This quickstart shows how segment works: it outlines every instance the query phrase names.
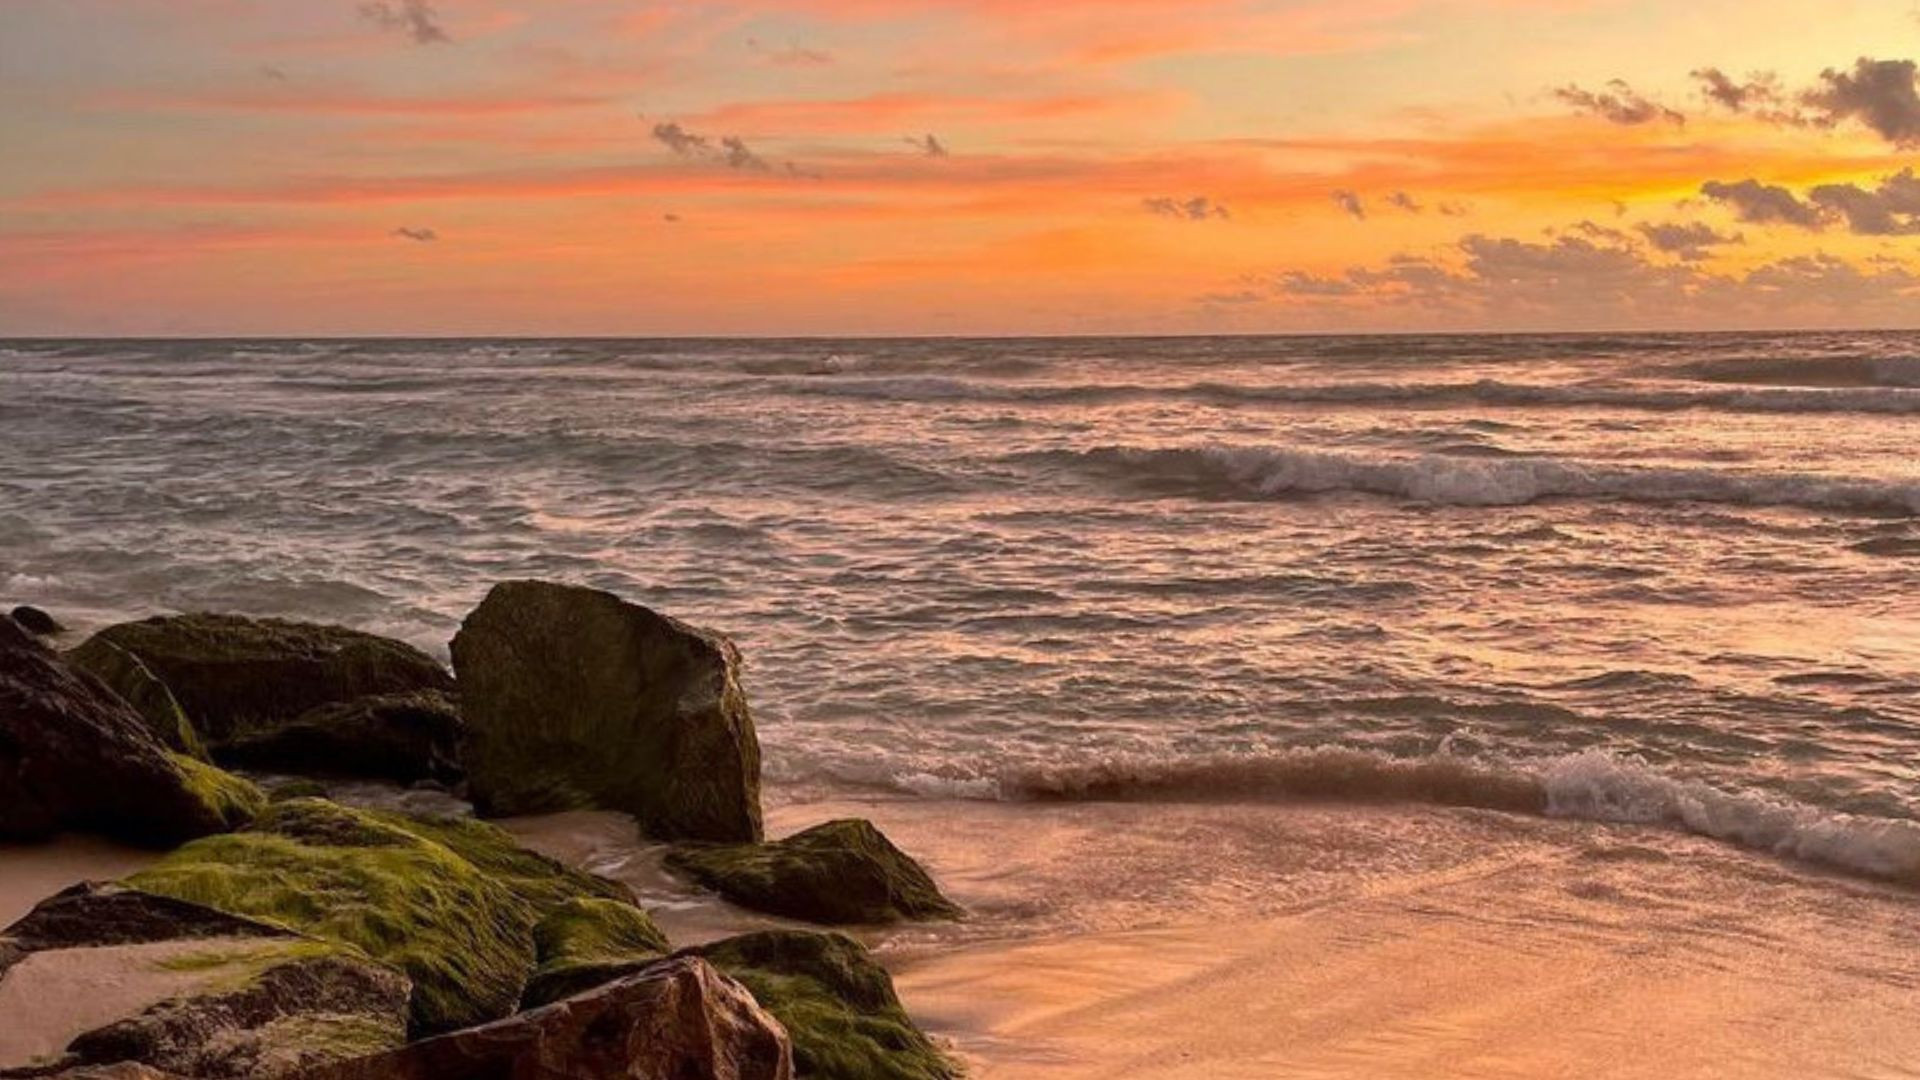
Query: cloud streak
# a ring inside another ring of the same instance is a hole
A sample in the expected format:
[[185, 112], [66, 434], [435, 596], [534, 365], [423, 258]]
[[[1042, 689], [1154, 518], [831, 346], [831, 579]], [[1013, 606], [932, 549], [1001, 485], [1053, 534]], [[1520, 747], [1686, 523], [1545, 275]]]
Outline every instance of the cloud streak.
[[1142, 205], [1145, 210], [1153, 215], [1189, 222], [1202, 222], [1212, 220], [1230, 220], [1231, 214], [1228, 208], [1205, 196], [1196, 196], [1184, 199], [1163, 196], [1144, 199]]
[[1639, 93], [1623, 80], [1616, 79], [1608, 82], [1602, 90], [1590, 91], [1573, 84], [1553, 89], [1551, 93], [1556, 99], [1583, 114], [1595, 116], [1614, 124], [1631, 126], [1662, 122], [1685, 126], [1685, 115]]
[[401, 33], [417, 45], [451, 44], [452, 39], [440, 22], [438, 14], [430, 0], [370, 0], [361, 4], [358, 9], [361, 17], [385, 30]]

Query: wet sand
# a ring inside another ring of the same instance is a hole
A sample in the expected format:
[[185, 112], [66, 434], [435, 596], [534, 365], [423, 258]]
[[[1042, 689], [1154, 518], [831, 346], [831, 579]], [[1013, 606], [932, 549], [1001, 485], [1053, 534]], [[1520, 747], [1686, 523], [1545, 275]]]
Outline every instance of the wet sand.
[[[863, 931], [892, 970], [909, 1010], [986, 1078], [1451, 1078], [1920, 1077], [1920, 897], [1659, 831], [1420, 807], [1123, 804], [1019, 805], [898, 801], [797, 800], [769, 812], [773, 835], [841, 815], [869, 815], [927, 864], [974, 916], [958, 927]], [[600, 814], [517, 822], [532, 842], [577, 857], [583, 852], [648, 893], [669, 933], [685, 941], [772, 922], [688, 895], [658, 870], [654, 850], [632, 846], [624, 823]]]

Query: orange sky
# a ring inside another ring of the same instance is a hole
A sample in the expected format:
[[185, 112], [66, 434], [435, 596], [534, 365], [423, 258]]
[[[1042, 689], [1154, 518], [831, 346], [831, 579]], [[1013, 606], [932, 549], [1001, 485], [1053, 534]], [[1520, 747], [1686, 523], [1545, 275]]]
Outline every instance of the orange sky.
[[782, 0], [740, 4], [565, 0], [0, 0], [0, 335], [1085, 333], [1920, 325], [1920, 100], [1913, 77], [1920, 18], [1906, 0], [1025, 0]]

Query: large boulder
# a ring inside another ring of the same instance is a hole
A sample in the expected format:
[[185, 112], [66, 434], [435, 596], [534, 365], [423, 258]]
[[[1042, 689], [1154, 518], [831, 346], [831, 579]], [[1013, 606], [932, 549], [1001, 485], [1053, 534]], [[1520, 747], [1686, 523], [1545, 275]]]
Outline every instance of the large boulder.
[[641, 972], [586, 993], [488, 1025], [422, 1041], [388, 1053], [327, 1066], [302, 1074], [302, 1080], [647, 1080], [790, 1080], [796, 1074], [785, 1031], [744, 989], [697, 958], [683, 957], [659, 962]]
[[858, 942], [841, 934], [798, 931], [766, 931], [726, 939], [685, 951], [702, 957], [739, 982], [786, 1028], [793, 1046], [797, 1077], [823, 1080], [952, 1080], [962, 1072], [912, 1021], [899, 1002], [889, 975]]
[[534, 929], [546, 912], [582, 895], [626, 899], [625, 888], [524, 851], [503, 830], [467, 819], [416, 819], [397, 814], [351, 810], [320, 799], [305, 798], [273, 803], [246, 832], [196, 841], [127, 880], [130, 887], [294, 929], [317, 939], [357, 949], [407, 974], [413, 980], [409, 1028], [420, 1036], [494, 1020], [513, 1012], [535, 963]]
[[629, 904], [601, 898], [579, 898], [554, 909], [534, 928], [537, 967], [522, 994], [522, 1009], [542, 1006], [635, 972], [663, 958], [672, 947], [645, 912]]
[[69, 662], [103, 682], [139, 713], [155, 736], [171, 749], [202, 760], [209, 760], [209, 755], [190, 719], [169, 689], [138, 656], [107, 641], [94, 639], [82, 650], [69, 655]]
[[53, 616], [42, 609], [27, 605], [21, 605], [13, 608], [9, 613], [10, 618], [31, 633], [40, 636], [54, 636], [65, 632], [66, 628]]
[[10, 619], [0, 619], [0, 840], [39, 840], [65, 830], [93, 831], [133, 843], [168, 846], [242, 825], [265, 801], [253, 786], [162, 745], [139, 714], [95, 679], [75, 670]]
[[404, 1044], [409, 988], [404, 976], [354, 951], [304, 938], [284, 928], [120, 887], [87, 885], [69, 889], [44, 902], [0, 936], [6, 959], [0, 974], [0, 1076], [42, 1075], [51, 1070], [69, 1070], [61, 1075], [141, 1076], [146, 1068], [208, 1080], [278, 1076], [335, 1060], [375, 1053]]
[[427, 780], [448, 784], [461, 780], [460, 750], [463, 728], [458, 709], [451, 696], [438, 690], [372, 696], [318, 706], [283, 724], [239, 734], [218, 749], [221, 762], [250, 769], [368, 777], [410, 783]]
[[758, 742], [738, 675], [740, 656], [729, 640], [592, 589], [526, 581], [497, 584], [463, 623], [451, 646], [470, 740], [466, 760], [471, 795], [483, 812], [517, 814], [584, 808], [617, 809], [634, 815], [647, 833], [659, 838], [749, 842], [761, 837]]
[[213, 750], [236, 736], [288, 722], [319, 706], [375, 695], [452, 689], [450, 675], [429, 656], [406, 643], [341, 627], [234, 615], [198, 613], [150, 618], [102, 629], [71, 652], [72, 662], [99, 675], [119, 691], [110, 647], [132, 654], [169, 689], [201, 736]]
[[866, 820], [848, 819], [828, 822], [773, 843], [725, 845], [683, 844], [667, 854], [666, 865], [742, 906], [782, 916], [827, 924], [866, 924], [958, 918], [962, 911], [942, 894], [927, 872]]

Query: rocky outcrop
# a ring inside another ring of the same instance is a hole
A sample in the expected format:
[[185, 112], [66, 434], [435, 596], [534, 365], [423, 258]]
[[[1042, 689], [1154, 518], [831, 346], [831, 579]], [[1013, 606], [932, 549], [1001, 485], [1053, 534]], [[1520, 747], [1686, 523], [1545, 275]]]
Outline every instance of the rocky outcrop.
[[273, 803], [247, 832], [195, 841], [128, 880], [130, 887], [289, 927], [318, 939], [361, 951], [406, 973], [413, 980], [409, 1028], [415, 1035], [434, 1034], [499, 1018], [513, 1012], [535, 963], [534, 929], [544, 915], [572, 899], [591, 896], [625, 900], [625, 889], [521, 849], [500, 829], [467, 819], [424, 819], [348, 809], [317, 798]]
[[171, 691], [201, 737], [216, 753], [222, 744], [244, 733], [275, 727], [320, 706], [376, 695], [451, 690], [451, 678], [431, 657], [402, 642], [340, 627], [280, 620], [204, 613], [150, 618], [105, 628], [72, 651], [73, 662], [97, 673], [118, 691], [107, 656], [109, 645], [133, 655]]
[[[289, 930], [185, 902], [118, 887], [89, 885], [69, 889], [42, 903], [0, 937], [0, 949], [10, 960], [0, 970], [0, 1008], [13, 1028], [0, 1036], [0, 1076], [40, 1076], [52, 1071], [138, 1076], [147, 1068], [207, 1080], [283, 1076], [303, 1068], [390, 1049], [404, 1043], [409, 984], [402, 975], [355, 952], [302, 937]], [[12, 1059], [25, 1054], [37, 1059], [31, 1064]]]
[[0, 620], [0, 840], [38, 840], [64, 830], [93, 831], [134, 843], [166, 846], [242, 825], [265, 801], [252, 785], [169, 749], [155, 737], [142, 717], [95, 679], [73, 669], [10, 619]]
[[925, 870], [866, 820], [848, 819], [825, 823], [777, 842], [754, 845], [684, 845], [667, 854], [666, 865], [743, 906], [786, 917], [827, 924], [865, 924], [957, 918], [962, 911], [942, 894]]
[[40, 636], [52, 636], [65, 632], [65, 627], [51, 615], [42, 609], [27, 605], [13, 607], [9, 614], [10, 618], [30, 633]]
[[534, 928], [537, 968], [522, 994], [522, 1009], [542, 1006], [591, 988], [624, 977], [654, 963], [671, 951], [671, 946], [646, 913], [627, 903], [599, 898], [580, 898], [559, 906]]
[[532, 1080], [563, 1077], [578, 1080], [789, 1080], [795, 1073], [785, 1032], [742, 987], [697, 958], [684, 957], [660, 962], [636, 974], [593, 991], [492, 1024], [423, 1041], [392, 1052], [312, 1070], [300, 1080]]
[[68, 656], [69, 663], [103, 682], [141, 715], [156, 738], [173, 750], [207, 761], [209, 756], [189, 718], [167, 686], [134, 654], [109, 642], [96, 639]]
[[750, 842], [761, 837], [758, 742], [738, 676], [739, 653], [723, 636], [692, 627], [601, 591], [537, 582], [498, 584], [464, 622], [451, 646], [469, 738], [466, 762], [471, 795], [483, 812], [517, 814], [579, 808], [604, 808], [631, 813], [649, 834], [660, 838]]
[[858, 942], [841, 934], [794, 931], [769, 931], [735, 937], [685, 951], [702, 957], [749, 989], [757, 1001], [785, 1026], [792, 1041], [797, 1077], [827, 1080], [953, 1080], [961, 1070], [914, 1025], [899, 1002], [890, 977]]
[[410, 783], [426, 780], [451, 784], [463, 776], [460, 755], [463, 726], [453, 697], [439, 690], [373, 696], [319, 706], [285, 723], [235, 736], [219, 747], [221, 762], [242, 768], [366, 777]]

